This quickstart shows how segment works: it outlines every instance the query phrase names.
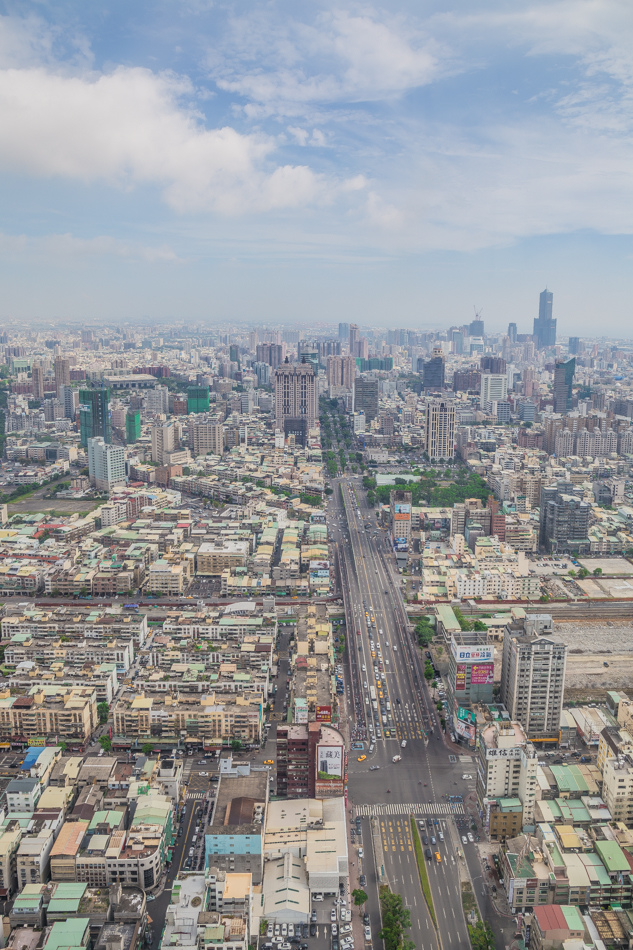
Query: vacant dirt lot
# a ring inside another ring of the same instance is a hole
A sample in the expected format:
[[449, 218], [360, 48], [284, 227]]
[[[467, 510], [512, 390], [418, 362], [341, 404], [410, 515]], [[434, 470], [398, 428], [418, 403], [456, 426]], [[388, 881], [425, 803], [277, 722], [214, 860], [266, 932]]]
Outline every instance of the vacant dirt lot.
[[40, 496], [33, 496], [8, 504], [8, 510], [9, 516], [21, 513], [40, 513], [52, 511], [62, 514], [84, 513], [92, 511], [104, 501], [67, 499], [61, 498], [45, 499]]
[[633, 564], [625, 558], [609, 558], [583, 559], [578, 561], [581, 565], [591, 572], [595, 569], [600, 569], [604, 575], [633, 576]]
[[605, 689], [629, 687], [633, 681], [633, 640], [630, 622], [617, 620], [606, 623], [588, 624], [554, 623], [554, 637], [568, 645], [567, 669], [565, 683], [566, 689]]

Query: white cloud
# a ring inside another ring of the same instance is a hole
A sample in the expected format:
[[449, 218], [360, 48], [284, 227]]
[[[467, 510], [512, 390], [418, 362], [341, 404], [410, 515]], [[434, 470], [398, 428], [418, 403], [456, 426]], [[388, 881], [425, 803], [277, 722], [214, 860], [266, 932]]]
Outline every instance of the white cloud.
[[103, 181], [122, 187], [150, 184], [161, 187], [170, 206], [179, 212], [216, 211], [229, 214], [291, 208], [327, 195], [327, 182], [308, 168], [277, 167], [274, 158], [274, 138], [258, 134], [242, 134], [230, 127], [207, 129], [193, 109], [182, 104], [183, 97], [194, 94], [189, 82], [171, 74], [158, 75], [146, 69], [120, 67], [106, 75], [60, 75], [43, 67], [0, 70], [0, 169], [46, 177], [62, 177], [86, 182]]
[[169, 246], [163, 245], [156, 247], [122, 241], [108, 236], [99, 236], [91, 238], [78, 238], [70, 234], [53, 234], [36, 237], [30, 237], [26, 235], [13, 235], [0, 233], [0, 249], [4, 255], [28, 255], [47, 258], [70, 259], [114, 257], [131, 261], [137, 261], [149, 263], [178, 263], [182, 260]]

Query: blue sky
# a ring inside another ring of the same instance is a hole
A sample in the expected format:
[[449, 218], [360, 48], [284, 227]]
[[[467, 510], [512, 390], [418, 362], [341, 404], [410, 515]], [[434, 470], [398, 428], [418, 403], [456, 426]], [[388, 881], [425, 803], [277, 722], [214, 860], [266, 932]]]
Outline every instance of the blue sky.
[[633, 293], [633, 5], [627, 0], [492, 0], [369, 4], [310, 2], [223, 3], [212, 0], [143, 0], [89, 3], [68, 0], [0, 3], [0, 234], [3, 319], [20, 319], [272, 321], [300, 323], [346, 320], [391, 326], [439, 326], [469, 321], [475, 304], [493, 331], [513, 320], [529, 332], [543, 286], [553, 290], [560, 334], [630, 336]]

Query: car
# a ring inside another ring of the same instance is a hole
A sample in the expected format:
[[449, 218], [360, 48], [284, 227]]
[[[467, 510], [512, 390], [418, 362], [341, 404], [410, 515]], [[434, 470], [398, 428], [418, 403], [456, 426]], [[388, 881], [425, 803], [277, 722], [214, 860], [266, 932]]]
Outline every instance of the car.
[[431, 845], [436, 845], [437, 841], [436, 842], [436, 837], [433, 835], [431, 835], [430, 840]]
[[472, 833], [469, 832], [467, 835], [468, 840], [470, 843], [474, 843], [474, 838], [472, 834]]
[[367, 882], [366, 875], [362, 874], [361, 873], [359, 880], [360, 886], [364, 888], [367, 884]]
[[462, 834], [461, 839], [463, 844], [467, 844], [468, 842], [467, 836], [463, 835]]
[[316, 936], [317, 932], [317, 925], [315, 922], [311, 922], [309, 926], [309, 933], [310, 937], [312, 937]]
[[441, 863], [441, 855], [439, 851], [436, 851], [435, 854], [435, 858], [437, 863]]
[[422, 834], [422, 842], [424, 846], [428, 846], [429, 842], [428, 836], [426, 834]]
[[274, 760], [268, 759], [269, 760], [265, 760], [264, 763], [266, 765], [272, 765], [274, 764]]
[[288, 925], [288, 934], [291, 938], [295, 936], [295, 931], [294, 924], [290, 923]]
[[195, 850], [192, 846], [189, 851], [189, 857], [193, 857]]
[[301, 926], [301, 936], [306, 939], [309, 935], [309, 928], [307, 923], [303, 923]]
[[268, 938], [272, 938], [274, 935], [274, 928], [272, 924], [268, 924], [266, 935]]
[[377, 765], [373, 765], [371, 766], [370, 767], [370, 771], [379, 770], [380, 768], [381, 767]]
[[365, 761], [367, 757], [366, 755], [360, 755], [362, 756], [358, 757], [358, 761], [361, 762]]
[[368, 925], [363, 928], [363, 933], [365, 941], [367, 942], [371, 942], [372, 938], [371, 929]]
[[341, 941], [341, 946], [342, 950], [350, 950], [354, 947], [354, 943], [352, 937], [348, 937]]
[[279, 946], [279, 950], [292, 950], [292, 945], [288, 942], [282, 942]]
[[331, 945], [332, 950], [340, 950], [340, 947], [338, 938], [332, 938]]
[[287, 936], [288, 932], [288, 926], [286, 923], [282, 923], [281, 926], [281, 935], [283, 936]]
[[323, 901], [323, 894], [321, 893], [317, 893], [313, 894], [312, 899], [314, 901]]
[[316, 923], [317, 921], [317, 912], [318, 911], [314, 910], [311, 913], [310, 918], [310, 922], [312, 923]]
[[337, 913], [335, 908], [331, 908], [333, 909], [330, 912], [330, 918], [331, 922], [336, 922], [337, 918]]
[[332, 936], [337, 936], [338, 932], [338, 928], [337, 924], [333, 922], [331, 925], [331, 930]]
[[438, 837], [440, 841], [444, 841], [444, 835], [442, 831], [439, 831], [438, 833]]
[[364, 852], [363, 848], [359, 848], [358, 855], [359, 858], [364, 858]]

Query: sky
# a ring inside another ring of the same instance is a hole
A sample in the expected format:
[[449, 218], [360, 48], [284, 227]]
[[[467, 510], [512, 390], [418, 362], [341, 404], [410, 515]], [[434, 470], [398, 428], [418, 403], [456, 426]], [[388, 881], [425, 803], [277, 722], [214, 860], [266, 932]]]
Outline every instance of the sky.
[[211, 324], [269, 322], [302, 325], [352, 320], [362, 325], [440, 327], [469, 322], [480, 309], [489, 331], [502, 331], [514, 320], [520, 332], [531, 332], [541, 289], [552, 289], [559, 334], [633, 338], [633, 4], [628, 0], [414, 0], [392, 0], [387, 4], [285, 0], [249, 3], [208, 0], [21, 0], [0, 6], [0, 319], [8, 321], [201, 321]]

